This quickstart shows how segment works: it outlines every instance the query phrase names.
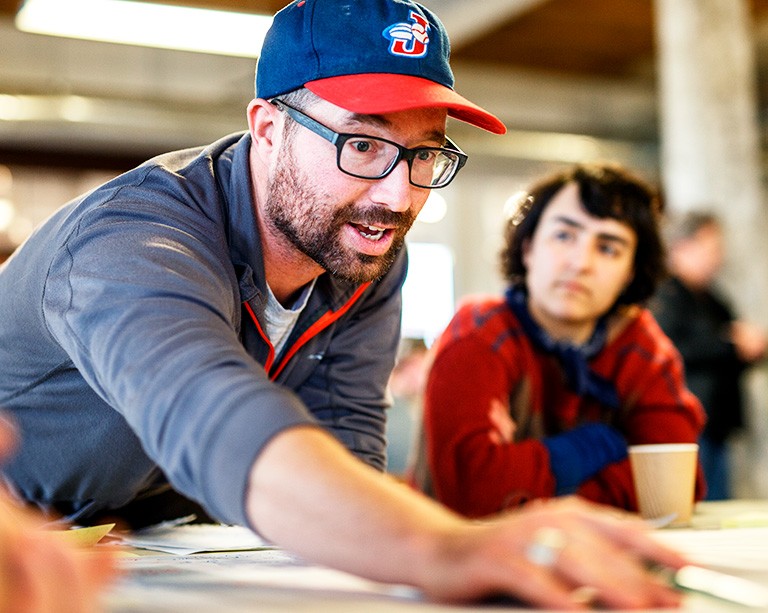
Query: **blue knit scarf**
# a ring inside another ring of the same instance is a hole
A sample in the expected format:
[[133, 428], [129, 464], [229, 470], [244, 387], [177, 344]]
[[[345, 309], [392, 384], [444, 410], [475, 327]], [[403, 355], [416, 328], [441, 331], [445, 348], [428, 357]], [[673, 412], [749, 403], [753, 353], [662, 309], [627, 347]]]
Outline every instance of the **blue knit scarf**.
[[614, 386], [610, 381], [593, 371], [588, 365], [588, 361], [597, 355], [603, 348], [607, 339], [607, 317], [601, 317], [597, 322], [593, 334], [585, 344], [578, 346], [566, 341], [555, 341], [533, 319], [527, 307], [527, 291], [523, 284], [511, 285], [505, 294], [506, 302], [515, 314], [526, 334], [537, 349], [555, 356], [563, 369], [568, 387], [579, 396], [591, 397], [611, 409], [618, 409], [620, 405], [619, 398]]

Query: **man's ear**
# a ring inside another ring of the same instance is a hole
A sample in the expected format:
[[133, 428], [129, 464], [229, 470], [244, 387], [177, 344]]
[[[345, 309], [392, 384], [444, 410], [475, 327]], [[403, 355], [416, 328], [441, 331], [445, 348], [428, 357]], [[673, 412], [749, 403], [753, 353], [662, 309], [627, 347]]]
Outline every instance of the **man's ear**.
[[276, 106], [261, 98], [254, 98], [247, 107], [247, 119], [252, 142], [252, 147], [265, 164], [269, 165], [269, 158], [278, 145], [274, 140], [280, 132], [277, 125], [280, 113]]

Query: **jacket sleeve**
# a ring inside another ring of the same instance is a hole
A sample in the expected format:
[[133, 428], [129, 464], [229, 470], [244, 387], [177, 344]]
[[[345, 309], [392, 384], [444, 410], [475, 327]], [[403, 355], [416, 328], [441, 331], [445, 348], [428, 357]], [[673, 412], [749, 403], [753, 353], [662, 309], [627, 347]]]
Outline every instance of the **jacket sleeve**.
[[429, 473], [436, 498], [460, 513], [475, 517], [491, 514], [533, 498], [549, 497], [554, 494], [555, 482], [549, 467], [548, 454], [543, 444], [537, 440], [514, 442], [500, 428], [492, 410], [494, 402], [508, 405], [508, 398], [517, 374], [509, 371], [492, 347], [472, 338], [464, 338], [453, 342], [437, 354], [428, 378], [425, 396], [424, 429]]
[[90, 386], [125, 418], [149, 456], [160, 466], [176, 489], [203, 504], [212, 515], [228, 523], [246, 524], [245, 499], [249, 470], [260, 451], [275, 434], [294, 425], [315, 423], [296, 394], [268, 381], [262, 367], [242, 348], [236, 329], [240, 311], [237, 284], [226, 250], [226, 242], [215, 224], [207, 223], [203, 216], [170, 218], [174, 211], [158, 211], [156, 203], [143, 201], [139, 195], [118, 206], [103, 205], [86, 216], [58, 252], [48, 273], [43, 306], [48, 328]]
[[407, 256], [404, 248], [388, 274], [372, 284], [355, 307], [335, 324], [327, 347], [312, 374], [298, 389], [298, 393], [320, 424], [332, 433], [355, 455], [378, 470], [384, 470], [386, 463], [386, 442], [385, 438], [386, 410], [390, 406], [387, 384], [394, 365], [400, 337], [401, 307], [401, 289], [407, 270]]
[[625, 460], [608, 466], [597, 475], [582, 485], [577, 493], [582, 497], [595, 502], [637, 512], [638, 508], [629, 460]]

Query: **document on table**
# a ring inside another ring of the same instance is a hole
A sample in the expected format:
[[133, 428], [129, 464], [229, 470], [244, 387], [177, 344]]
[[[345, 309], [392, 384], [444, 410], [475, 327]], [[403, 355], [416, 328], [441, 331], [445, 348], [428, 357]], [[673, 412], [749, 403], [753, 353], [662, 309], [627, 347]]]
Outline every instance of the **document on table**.
[[764, 611], [768, 609], [768, 527], [757, 528], [657, 530], [654, 534], [661, 541], [686, 555], [693, 565], [682, 569], [674, 575], [674, 581], [680, 587]]
[[172, 522], [161, 524], [122, 536], [121, 540], [124, 545], [179, 555], [187, 555], [204, 552], [241, 551], [266, 549], [275, 547], [245, 527], [213, 524], [193, 524], [181, 525]]
[[224, 553], [206, 553], [183, 556], [143, 556], [120, 560], [123, 570], [127, 571], [108, 597], [109, 610], [116, 613], [185, 613], [189, 611], [225, 611], [229, 613], [251, 613], [255, 611], [286, 611], [303, 607], [307, 610], [338, 612], [343, 604], [359, 603], [353, 610], [370, 610], [374, 604], [422, 602], [421, 593], [411, 587], [378, 583], [351, 574], [325, 567], [308, 564], [297, 556], [278, 549]]
[[[272, 546], [243, 528], [213, 525], [184, 525], [154, 529], [128, 537], [126, 541], [170, 551], [219, 551], [230, 549], [228, 553], [199, 553], [191, 555], [152, 555], [121, 559], [121, 565], [126, 572], [109, 596], [109, 610], [113, 613], [185, 613], [190, 610], [213, 610], [234, 613], [261, 611], [309, 610], [334, 613], [364, 610], [390, 610], [396, 607], [404, 612], [442, 610], [439, 605], [427, 602], [418, 590], [407, 586], [382, 584], [340, 571], [308, 563], [295, 555]], [[682, 551], [694, 563], [736, 576], [750, 579], [761, 586], [768, 586], [768, 527], [712, 530], [674, 529], [653, 531], [659, 540]], [[702, 595], [712, 590], [688, 593], [683, 610], [698, 613], [719, 613], [734, 605]], [[743, 597], [743, 584], [736, 586]], [[706, 583], [714, 583], [705, 575]]]
[[768, 527], [741, 528], [706, 530], [684, 529], [658, 530], [654, 534], [658, 539], [688, 556], [692, 562], [705, 566], [719, 569], [725, 571], [747, 571], [751, 574], [760, 573], [768, 580]]

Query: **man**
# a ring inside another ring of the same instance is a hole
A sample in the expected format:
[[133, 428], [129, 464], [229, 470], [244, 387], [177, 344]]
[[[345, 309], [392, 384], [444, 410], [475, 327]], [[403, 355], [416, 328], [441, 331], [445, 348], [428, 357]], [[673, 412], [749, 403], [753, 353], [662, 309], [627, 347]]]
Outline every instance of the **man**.
[[[622, 606], [653, 606], [679, 602], [677, 596], [644, 571], [642, 557], [678, 567], [682, 558], [653, 543], [633, 524], [595, 514], [578, 505], [543, 509], [494, 524], [472, 525], [378, 472], [384, 465], [385, 388], [399, 337], [400, 289], [406, 270], [403, 238], [431, 189], [449, 183], [466, 158], [445, 136], [446, 114], [501, 134], [501, 121], [453, 92], [447, 37], [437, 18], [418, 4], [397, 0], [301, 0], [277, 13], [257, 67], [257, 97], [248, 105], [248, 133], [224, 138], [208, 148], [162, 155], [66, 206], [30, 238], [0, 272], [0, 403], [17, 415], [26, 438], [9, 474], [22, 497], [82, 518], [101, 512], [116, 513], [166, 480], [217, 519], [250, 526], [266, 537], [309, 558], [378, 580], [416, 585], [434, 598], [458, 600], [505, 592], [547, 607], [576, 607], [572, 591], [588, 582], [601, 602]], [[557, 547], [532, 537], [538, 526], [568, 531]], [[612, 558], [610, 569], [596, 561]]]
[[699, 455], [707, 482], [707, 500], [723, 500], [731, 497], [731, 486], [728, 442], [732, 434], [744, 425], [741, 379], [748, 366], [763, 358], [766, 350], [766, 336], [759, 326], [747, 321], [737, 319], [730, 306], [713, 285], [723, 263], [723, 240], [721, 224], [717, 217], [709, 213], [693, 211], [668, 218], [666, 226], [668, 279], [660, 287], [650, 306], [661, 327], [674, 343], [683, 358], [688, 386], [701, 402], [707, 414], [707, 424], [699, 439]]
[[424, 425], [425, 448], [420, 455], [419, 486], [452, 508], [469, 516], [482, 516], [535, 499], [576, 492], [587, 499], [634, 511], [637, 507], [626, 444], [695, 442], [704, 421], [700, 405], [684, 384], [681, 359], [646, 309], [637, 306], [652, 294], [663, 263], [657, 223], [659, 202], [650, 188], [618, 166], [579, 165], [541, 180], [522, 200], [522, 209], [508, 221], [502, 255], [505, 277], [511, 284], [505, 296], [480, 299], [463, 304], [439, 341], [426, 387]]

